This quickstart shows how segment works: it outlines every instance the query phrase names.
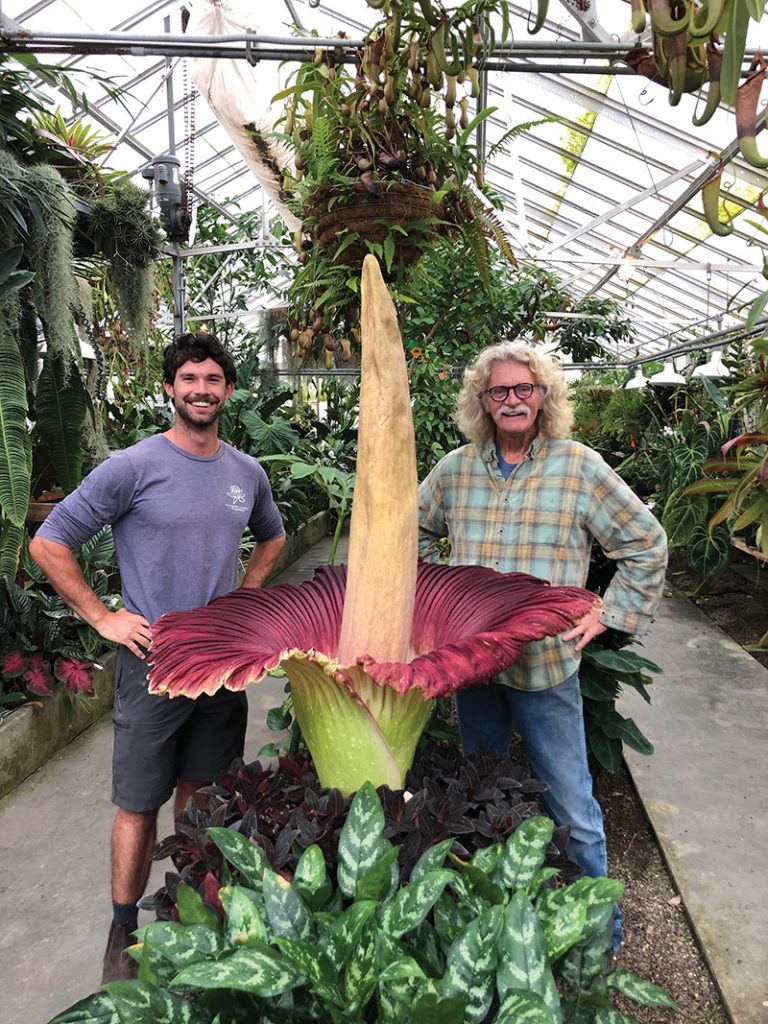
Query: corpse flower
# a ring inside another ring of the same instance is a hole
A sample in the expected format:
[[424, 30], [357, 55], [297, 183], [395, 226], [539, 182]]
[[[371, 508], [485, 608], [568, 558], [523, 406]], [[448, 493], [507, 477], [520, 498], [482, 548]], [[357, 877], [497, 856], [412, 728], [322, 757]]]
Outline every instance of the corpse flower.
[[297, 585], [280, 585], [264, 590], [241, 588], [201, 609], [164, 615], [152, 629], [150, 691], [194, 697], [224, 688], [241, 690], [281, 664], [289, 680], [295, 714], [323, 785], [351, 794], [366, 781], [400, 790], [435, 698], [485, 680], [513, 663], [525, 643], [562, 632], [589, 610], [597, 598], [581, 588], [550, 587], [546, 582], [521, 573], [502, 574], [477, 566], [449, 567], [418, 562], [418, 505], [414, 434], [403, 347], [393, 304], [374, 256], [366, 256], [361, 276], [362, 354], [357, 468], [347, 567], [321, 567], [313, 580]]

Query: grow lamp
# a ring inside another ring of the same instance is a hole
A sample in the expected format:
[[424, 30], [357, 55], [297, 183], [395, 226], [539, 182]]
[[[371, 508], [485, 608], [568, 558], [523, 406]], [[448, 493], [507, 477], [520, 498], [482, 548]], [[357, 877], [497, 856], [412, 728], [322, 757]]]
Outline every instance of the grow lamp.
[[676, 371], [672, 359], [664, 363], [662, 370], [655, 374], [649, 379], [648, 383], [654, 386], [670, 386], [683, 385], [687, 382], [684, 376]]
[[642, 366], [637, 366], [633, 377], [624, 385], [625, 389], [640, 389], [646, 387], [648, 383], [647, 378], [643, 375]]
[[705, 363], [695, 368], [692, 373], [692, 377], [721, 378], [728, 377], [731, 373], [722, 361], [722, 350], [718, 349], [714, 349], [711, 354], [710, 359]]

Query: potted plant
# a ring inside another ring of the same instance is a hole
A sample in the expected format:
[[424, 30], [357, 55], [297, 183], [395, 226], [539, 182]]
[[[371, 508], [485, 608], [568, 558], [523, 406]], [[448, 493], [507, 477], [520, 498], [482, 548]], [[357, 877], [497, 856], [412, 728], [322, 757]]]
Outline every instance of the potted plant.
[[[295, 152], [295, 170], [285, 173], [284, 190], [303, 225], [298, 271], [288, 292], [290, 335], [296, 357], [305, 359], [325, 352], [327, 365], [333, 365], [336, 351], [347, 360], [359, 335], [359, 270], [366, 253], [377, 255], [397, 297], [406, 296], [419, 257], [440, 233], [455, 236], [459, 258], [473, 259], [485, 280], [489, 261], [486, 236], [490, 234], [512, 262], [515, 258], [492, 206], [501, 206], [501, 199], [483, 181], [483, 154], [476, 143], [475, 130], [496, 108], [471, 112], [479, 95], [480, 74], [485, 57], [508, 30], [507, 0], [476, 0], [452, 10], [425, 0], [368, 0], [384, 16], [369, 32], [363, 48], [350, 54], [340, 34], [337, 48], [316, 50], [314, 60], [298, 67], [288, 88], [274, 99], [287, 101], [278, 138]], [[500, 145], [525, 125], [506, 134]]]

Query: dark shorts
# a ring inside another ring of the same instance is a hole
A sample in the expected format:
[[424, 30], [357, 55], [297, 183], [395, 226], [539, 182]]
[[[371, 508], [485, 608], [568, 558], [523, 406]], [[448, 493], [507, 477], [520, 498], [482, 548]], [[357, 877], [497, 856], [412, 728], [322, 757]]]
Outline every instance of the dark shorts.
[[247, 698], [244, 692], [235, 693], [222, 689], [212, 697], [203, 696], [195, 700], [183, 697], [171, 698], [149, 694], [147, 687], [147, 664], [121, 646], [117, 659], [115, 699], [113, 711], [114, 737], [112, 803], [127, 811], [140, 812], [157, 809], [170, 798], [178, 779], [208, 784], [235, 759], [243, 756], [247, 718]]

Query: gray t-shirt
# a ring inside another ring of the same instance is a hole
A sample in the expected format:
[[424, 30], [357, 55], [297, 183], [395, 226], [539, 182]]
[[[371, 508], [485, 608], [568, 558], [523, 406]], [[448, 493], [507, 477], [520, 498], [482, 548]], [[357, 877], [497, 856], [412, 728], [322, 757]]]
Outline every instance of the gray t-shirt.
[[236, 588], [238, 544], [247, 525], [258, 542], [280, 537], [285, 531], [265, 472], [256, 460], [223, 443], [214, 457], [198, 457], [179, 448], [162, 435], [154, 435], [127, 449], [112, 454], [84, 479], [80, 486], [57, 506], [38, 531], [40, 536], [76, 549], [108, 523], [112, 525], [126, 609], [144, 615], [151, 624], [167, 612], [198, 607]]

